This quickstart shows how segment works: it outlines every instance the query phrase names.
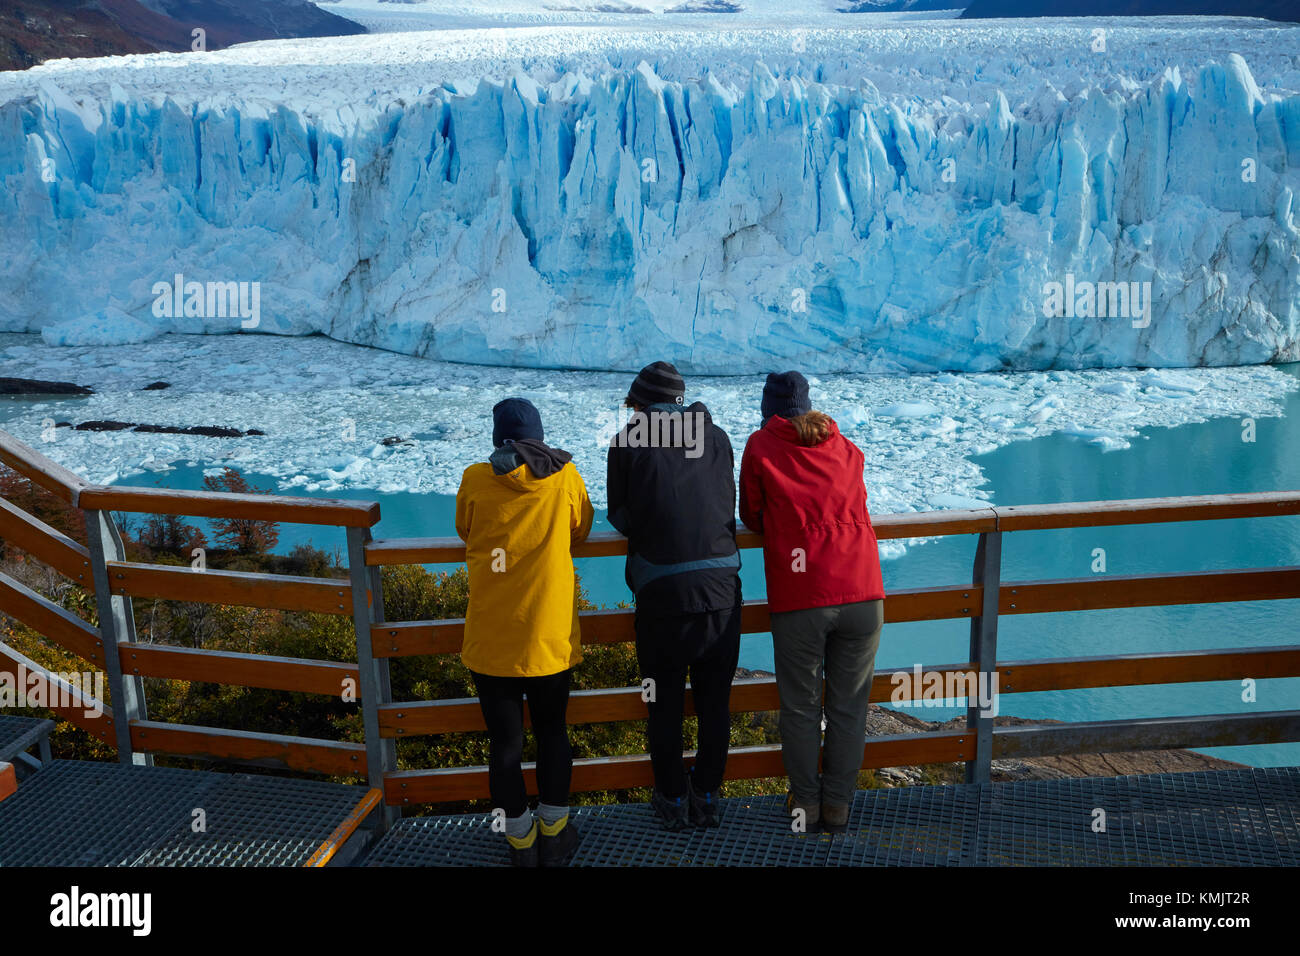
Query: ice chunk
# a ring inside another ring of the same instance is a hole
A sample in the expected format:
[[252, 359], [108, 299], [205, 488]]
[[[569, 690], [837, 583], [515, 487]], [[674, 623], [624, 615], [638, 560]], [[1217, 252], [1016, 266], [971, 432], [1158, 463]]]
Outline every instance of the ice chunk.
[[109, 306], [73, 319], [48, 325], [41, 329], [42, 338], [46, 343], [56, 346], [92, 346], [133, 344], [151, 340], [161, 334], [160, 329], [155, 325], [136, 319], [122, 310]]

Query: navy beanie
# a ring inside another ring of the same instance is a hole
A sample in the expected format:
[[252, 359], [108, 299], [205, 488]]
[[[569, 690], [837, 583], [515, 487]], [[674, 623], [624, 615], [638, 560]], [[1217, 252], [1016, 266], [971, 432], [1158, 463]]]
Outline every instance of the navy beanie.
[[521, 398], [507, 398], [496, 404], [493, 409], [493, 434], [492, 439], [494, 447], [501, 447], [505, 442], [526, 439], [543, 440], [543, 428], [539, 412], [531, 402]]
[[684, 379], [673, 365], [662, 360], [647, 366], [640, 371], [629, 390], [628, 402], [643, 406], [648, 406], [661, 403], [673, 405], [682, 405], [685, 388]]
[[789, 371], [782, 373], [769, 373], [763, 391], [761, 414], [764, 421], [775, 415], [785, 418], [793, 418], [811, 411], [808, 382], [799, 371]]

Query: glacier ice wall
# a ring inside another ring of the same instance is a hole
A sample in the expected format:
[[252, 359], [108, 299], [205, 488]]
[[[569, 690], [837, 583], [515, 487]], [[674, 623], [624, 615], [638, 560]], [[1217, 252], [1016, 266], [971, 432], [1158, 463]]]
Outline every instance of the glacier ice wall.
[[[37, 93], [0, 104], [0, 330], [72, 329], [110, 308], [162, 331], [237, 332], [239, 317], [155, 315], [155, 284], [174, 280], [260, 283], [260, 332], [311, 334], [452, 361], [539, 367], [634, 369], [654, 358], [670, 358], [687, 372], [740, 373], [795, 366], [814, 372], [968, 370], [1248, 364], [1300, 360], [1300, 96], [1261, 95], [1244, 60], [1236, 54], [1185, 76], [1174, 68], [1146, 86], [1065, 96], [1051, 88], [1013, 110], [1004, 95], [976, 108], [956, 101], [887, 102], [866, 79], [857, 88], [772, 73], [757, 63], [747, 85], [663, 80], [648, 65], [538, 83], [521, 73], [505, 83], [471, 81], [384, 105], [313, 111], [243, 102], [230, 92], [201, 104], [111, 90], [105, 98], [77, 102], [47, 80]], [[1153, 305], [1148, 326], [1122, 318], [1044, 317], [1044, 283], [1074, 281], [1151, 282]]]

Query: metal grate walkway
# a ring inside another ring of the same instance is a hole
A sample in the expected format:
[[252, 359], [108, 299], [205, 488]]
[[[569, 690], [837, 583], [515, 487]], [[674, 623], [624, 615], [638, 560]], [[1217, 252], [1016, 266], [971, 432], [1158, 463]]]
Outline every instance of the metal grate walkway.
[[[645, 803], [576, 808], [574, 818], [584, 837], [571, 863], [576, 866], [698, 866], [702, 865], [871, 866], [1071, 865], [1096, 866], [1299, 865], [1300, 861], [1300, 768], [1278, 768], [871, 790], [857, 793], [845, 835], [794, 834], [781, 796], [725, 799], [721, 828], [673, 834], [663, 831]], [[490, 817], [481, 815], [404, 818], [380, 840], [365, 862], [371, 866], [508, 866], [503, 837], [490, 831]], [[1093, 832], [1096, 809], [1105, 812], [1105, 832]]]
[[[12, 761], [14, 757], [30, 748], [41, 744], [55, 728], [54, 722], [46, 719], [11, 716], [0, 716], [0, 761]], [[46, 748], [42, 747], [43, 754]]]
[[[366, 794], [367, 788], [279, 777], [78, 761], [55, 761], [23, 782], [17, 793], [0, 803], [0, 866], [302, 866]], [[196, 810], [202, 810], [203, 829], [196, 829]]]

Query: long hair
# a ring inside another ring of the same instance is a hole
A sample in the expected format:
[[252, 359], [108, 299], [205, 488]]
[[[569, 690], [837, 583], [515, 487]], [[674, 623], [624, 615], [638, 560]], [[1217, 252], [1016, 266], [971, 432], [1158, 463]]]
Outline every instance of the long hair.
[[830, 427], [832, 420], [829, 416], [819, 411], [813, 410], [801, 415], [788, 419], [790, 423], [797, 431], [801, 446], [811, 446], [819, 444], [827, 439], [830, 435]]

